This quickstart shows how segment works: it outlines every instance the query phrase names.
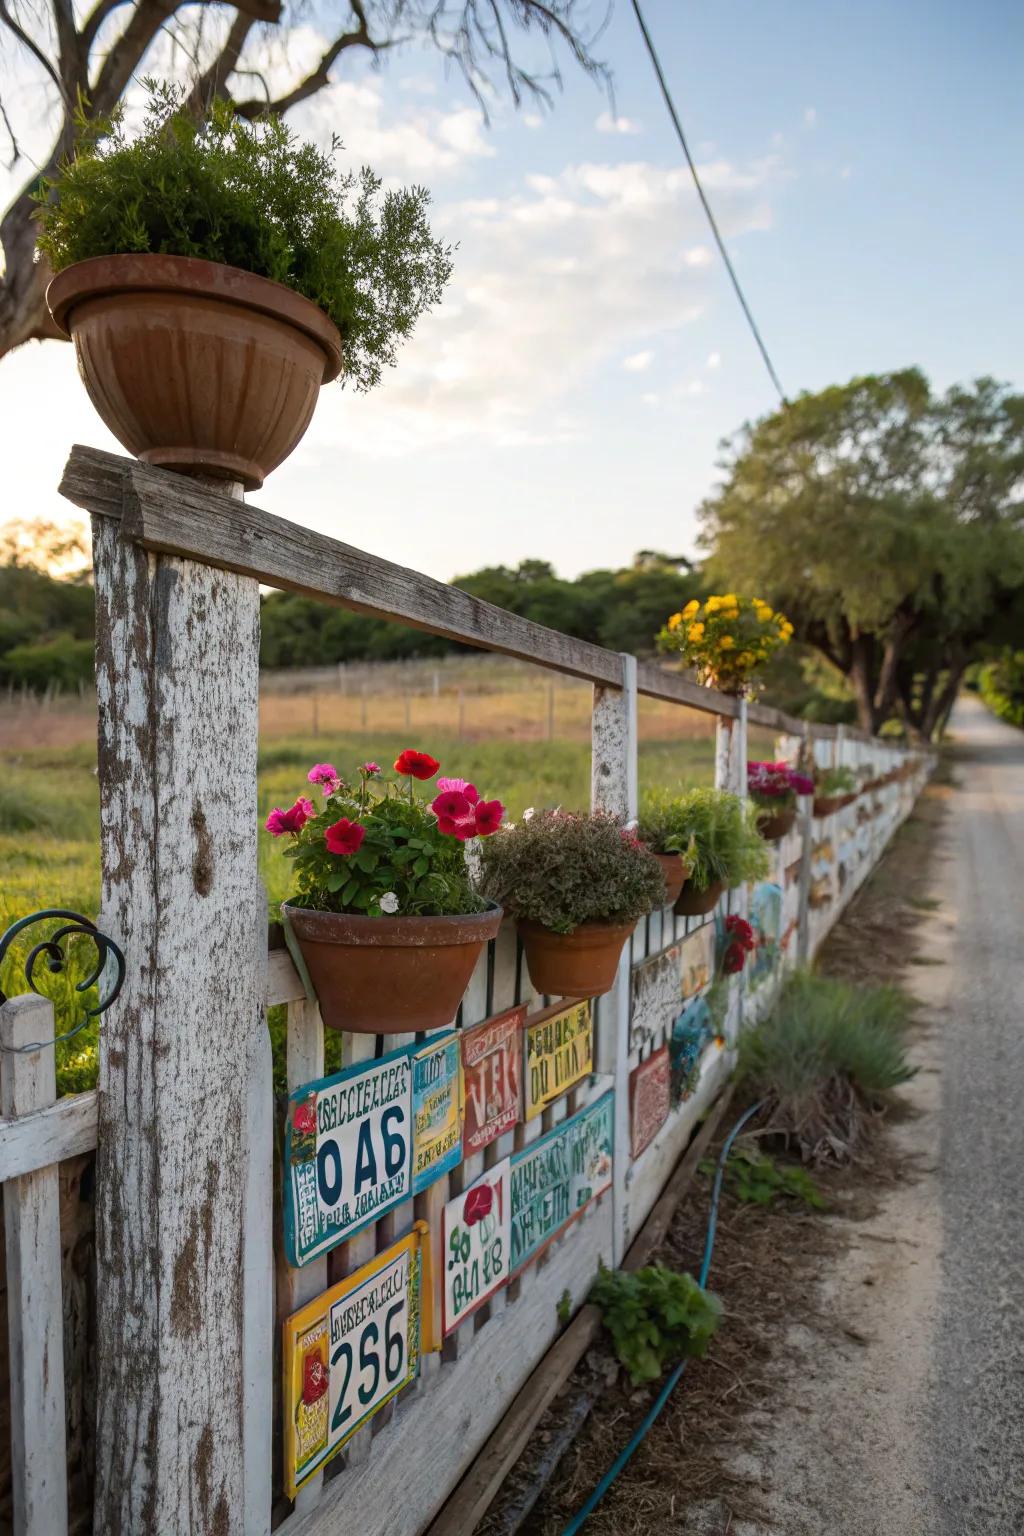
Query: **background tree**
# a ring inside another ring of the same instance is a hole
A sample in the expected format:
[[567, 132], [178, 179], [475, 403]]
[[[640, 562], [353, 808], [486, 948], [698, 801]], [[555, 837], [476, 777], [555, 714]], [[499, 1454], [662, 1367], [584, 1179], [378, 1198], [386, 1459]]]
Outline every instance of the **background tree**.
[[[527, 96], [547, 104], [561, 82], [558, 59], [566, 53], [589, 74], [607, 81], [607, 71], [592, 51], [596, 30], [588, 14], [591, 0], [348, 0], [315, 16], [330, 14], [333, 24], [321, 57], [311, 69], [296, 72], [284, 90], [273, 91], [257, 65], [269, 35], [286, 35], [297, 22], [314, 22], [303, 0], [239, 0], [233, 5], [211, 0], [93, 0], [82, 9], [68, 0], [0, 0], [0, 40], [17, 50], [19, 66], [36, 72], [41, 90], [50, 97], [54, 129], [51, 149], [0, 218], [0, 236], [5, 268], [0, 284], [0, 357], [27, 340], [57, 335], [44, 304], [47, 268], [35, 261], [34, 191], [71, 151], [81, 124], [106, 118], [145, 67], [157, 45], [164, 40], [191, 86], [191, 101], [198, 111], [217, 95], [229, 99], [243, 117], [286, 112], [324, 88], [343, 54], [379, 59], [403, 41], [426, 41], [461, 72], [486, 113], [486, 99], [494, 86], [503, 87], [517, 105]], [[11, 165], [19, 163], [28, 125], [0, 95], [0, 130], [8, 136]], [[538, 65], [528, 41], [531, 33], [547, 44], [548, 65]], [[34, 126], [39, 116], [39, 98], [26, 95]]]
[[700, 509], [712, 575], [734, 587], [759, 592], [793, 617], [799, 637], [815, 647], [850, 680], [861, 725], [872, 731], [897, 712], [915, 735], [930, 736], [946, 717], [967, 664], [996, 635], [1009, 644], [1020, 618], [1024, 576], [1024, 398], [988, 378], [934, 398], [922, 373], [914, 369], [866, 378], [809, 395], [745, 428], [726, 447], [724, 484]]

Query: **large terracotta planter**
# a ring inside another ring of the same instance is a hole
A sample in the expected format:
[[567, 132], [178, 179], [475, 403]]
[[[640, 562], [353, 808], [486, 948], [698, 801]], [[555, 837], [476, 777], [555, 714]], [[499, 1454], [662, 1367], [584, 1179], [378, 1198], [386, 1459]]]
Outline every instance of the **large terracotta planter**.
[[662, 870], [666, 886], [666, 905], [673, 905], [679, 896], [688, 873], [687, 866], [679, 853], [654, 855]]
[[571, 998], [588, 998], [608, 993], [614, 984], [623, 947], [635, 927], [634, 923], [583, 923], [568, 935], [556, 933], [535, 922], [520, 919], [517, 928], [522, 939], [530, 978], [536, 990], [544, 995]]
[[280, 284], [230, 266], [192, 258], [148, 253], [91, 258], [57, 273], [47, 288], [47, 302], [57, 326], [74, 341], [80, 374], [97, 412], [118, 440], [137, 458], [158, 467], [238, 481], [251, 491], [294, 450], [310, 422], [322, 384], [337, 377], [342, 367], [341, 337], [336, 327], [315, 304]]
[[484, 913], [430, 917], [414, 916], [376, 917], [315, 911], [285, 904], [284, 908], [316, 991], [324, 1024], [336, 1030], [367, 1034], [398, 1033], [436, 1029], [452, 1023], [484, 944], [498, 933], [503, 909], [492, 903]]
[[773, 843], [780, 841], [793, 827], [796, 817], [796, 809], [792, 807], [778, 812], [764, 811], [759, 813], [757, 825], [758, 832], [762, 839], [768, 842]]
[[690, 916], [705, 915], [713, 911], [726, 888], [724, 881], [710, 883], [702, 892], [695, 891], [687, 882], [674, 906], [674, 910], [677, 915]]

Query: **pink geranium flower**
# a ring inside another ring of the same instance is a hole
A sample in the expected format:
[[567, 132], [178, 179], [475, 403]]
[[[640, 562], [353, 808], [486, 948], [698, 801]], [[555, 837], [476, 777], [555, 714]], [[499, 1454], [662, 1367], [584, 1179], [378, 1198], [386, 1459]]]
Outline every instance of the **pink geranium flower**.
[[445, 817], [438, 819], [438, 829], [442, 834], [451, 836], [463, 841], [468, 840], [477, 834], [476, 822], [473, 816], [457, 819]]
[[325, 841], [329, 852], [342, 856], [350, 856], [359, 851], [367, 831], [363, 825], [343, 817], [325, 830]]
[[266, 829], [274, 838], [288, 833], [297, 834], [309, 819], [315, 815], [315, 808], [308, 798], [300, 796], [292, 807], [287, 810], [276, 808], [272, 809], [265, 824]]
[[480, 799], [479, 793], [473, 784], [462, 778], [440, 777], [437, 782], [439, 792], [453, 791], [462, 794], [471, 805], [475, 805]]
[[505, 814], [505, 807], [498, 799], [490, 801], [479, 801], [475, 807], [475, 832], [481, 836], [488, 836], [497, 831]]
[[335, 767], [328, 763], [320, 763], [311, 768], [307, 776], [308, 782], [319, 786], [325, 796], [329, 796], [337, 791], [341, 784], [341, 779]]
[[471, 803], [465, 793], [457, 789], [451, 788], [446, 788], [432, 801], [431, 808], [439, 820], [451, 820], [456, 821], [466, 817], [470, 813]]
[[359, 765], [359, 770], [360, 774], [367, 778], [378, 778], [382, 775], [382, 770], [379, 764], [374, 761], [369, 761]]

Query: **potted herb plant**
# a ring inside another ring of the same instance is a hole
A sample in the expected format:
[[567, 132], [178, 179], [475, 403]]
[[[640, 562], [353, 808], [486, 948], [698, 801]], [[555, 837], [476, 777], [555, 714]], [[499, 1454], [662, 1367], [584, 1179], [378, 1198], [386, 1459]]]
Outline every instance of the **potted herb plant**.
[[777, 842], [790, 831], [795, 821], [797, 796], [814, 794], [814, 779], [793, 768], [785, 762], [755, 762], [747, 763], [747, 785], [748, 797], [758, 809], [757, 823], [760, 835], [766, 842]]
[[641, 801], [636, 835], [652, 852], [662, 869], [666, 887], [665, 901], [669, 905], [675, 905], [691, 868], [690, 852], [693, 839], [688, 830], [684, 803], [679, 795], [665, 790], [652, 790], [645, 793]]
[[674, 909], [677, 914], [689, 916], [705, 915], [713, 910], [726, 889], [763, 878], [770, 872], [770, 860], [767, 848], [757, 829], [757, 813], [754, 805], [746, 805], [738, 796], [722, 790], [702, 787], [691, 789], [679, 797], [677, 816], [680, 836], [685, 837], [690, 871]]
[[835, 767], [819, 771], [815, 775], [813, 812], [814, 816], [819, 818], [833, 814], [853, 801], [857, 794], [857, 780], [852, 770], [847, 767]]
[[759, 598], [747, 598], [728, 593], [709, 596], [702, 605], [696, 598], [670, 617], [658, 637], [659, 649], [680, 655], [685, 666], [694, 668], [700, 683], [737, 696], [751, 692], [751, 677], [780, 646], [790, 643], [794, 627], [783, 614], [773, 612], [771, 606]]
[[151, 100], [143, 128], [133, 139], [125, 131], [122, 107], [100, 127], [82, 126], [71, 155], [39, 192], [40, 247], [56, 272], [46, 295], [58, 329], [73, 339], [83, 383], [105, 424], [129, 451], [152, 465], [236, 481], [253, 490], [294, 450], [310, 422], [321, 385], [344, 372], [358, 390], [373, 387], [422, 312], [438, 302], [451, 270], [450, 249], [433, 238], [425, 215], [430, 196], [422, 187], [381, 193], [381, 182], [367, 167], [357, 176], [339, 171], [332, 156], [298, 140], [278, 115], [247, 123], [221, 101], [202, 119], [187, 109], [183, 91], [147, 80]]
[[440, 1028], [452, 1022], [484, 943], [498, 933], [502, 908], [479, 893], [471, 877], [465, 846], [474, 838], [490, 838], [501, 824], [505, 809], [498, 800], [483, 801], [475, 787], [463, 779], [440, 778], [430, 804], [415, 793], [415, 782], [433, 780], [441, 765], [429, 754], [408, 749], [393, 764], [398, 780], [387, 780], [377, 762], [360, 764], [355, 787], [346, 784], [331, 764], [321, 762], [309, 771], [308, 779], [324, 796], [319, 811], [308, 797], [300, 796], [291, 808], [272, 810], [265, 826], [272, 836], [292, 839], [284, 854], [295, 862], [295, 895], [282, 907], [316, 991], [325, 1024], [338, 1030], [376, 1034]]
[[532, 983], [541, 994], [580, 998], [600, 995], [612, 989], [622, 948], [638, 920], [663, 901], [665, 887], [660, 865], [647, 848], [617, 818], [604, 814], [587, 815], [548, 810], [525, 814], [518, 824], [508, 826], [481, 846], [482, 891], [506, 908], [516, 918]]

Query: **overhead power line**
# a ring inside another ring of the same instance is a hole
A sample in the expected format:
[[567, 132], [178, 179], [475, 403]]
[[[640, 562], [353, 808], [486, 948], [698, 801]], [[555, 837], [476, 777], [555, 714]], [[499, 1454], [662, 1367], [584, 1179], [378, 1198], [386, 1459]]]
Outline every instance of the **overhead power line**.
[[772, 382], [783, 404], [788, 404], [787, 397], [742, 289], [703, 187], [654, 45], [644, 19], [638, 0], [630, 0], [663, 97], [695, 185], [696, 190], [736, 295]]

